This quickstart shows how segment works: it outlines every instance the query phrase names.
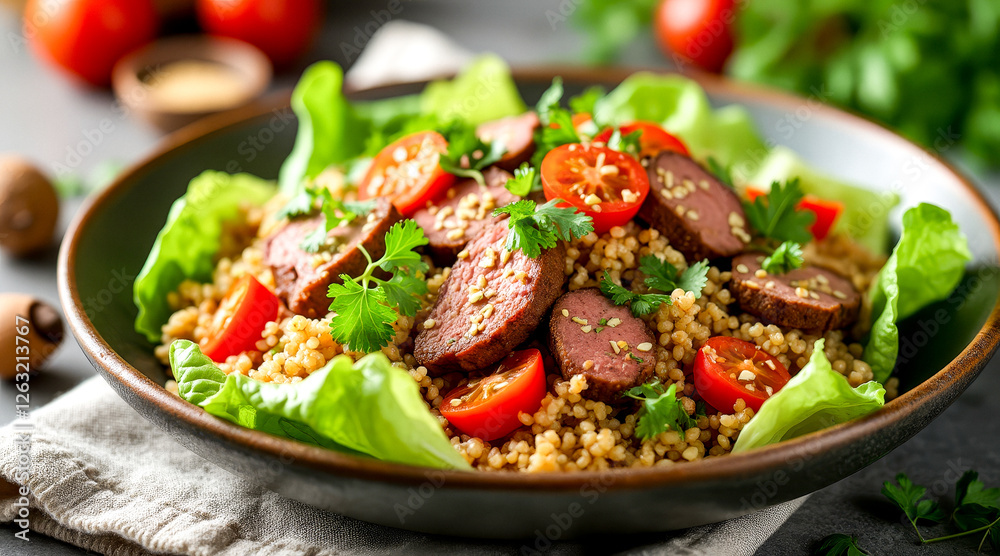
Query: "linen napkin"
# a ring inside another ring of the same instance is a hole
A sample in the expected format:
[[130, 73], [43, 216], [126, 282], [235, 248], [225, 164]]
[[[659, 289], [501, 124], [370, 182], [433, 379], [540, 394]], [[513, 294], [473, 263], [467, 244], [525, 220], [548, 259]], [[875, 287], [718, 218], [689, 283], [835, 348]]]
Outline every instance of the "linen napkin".
[[[102, 379], [94, 377], [31, 415], [30, 439], [25, 437], [25, 422], [19, 421], [0, 429], [0, 522], [13, 522], [26, 505], [30, 529], [94, 552], [117, 556], [155, 553], [228, 556], [251, 554], [320, 556], [330, 554], [521, 554], [524, 546], [517, 542], [497, 542], [426, 535], [375, 525], [320, 510], [282, 497], [246, 479], [230, 473], [184, 448], [135, 412]], [[733, 520], [669, 534], [603, 538], [553, 544], [550, 551], [556, 554], [597, 553], [677, 554], [715, 556], [750, 556], [803, 503], [803, 498]], [[434, 77], [460, 69], [472, 55], [429, 26], [395, 19], [376, 32], [345, 80], [354, 88]], [[24, 501], [18, 491], [20, 481], [32, 491]], [[31, 476], [22, 476], [26, 464]], [[25, 462], [24, 447], [31, 447]]]

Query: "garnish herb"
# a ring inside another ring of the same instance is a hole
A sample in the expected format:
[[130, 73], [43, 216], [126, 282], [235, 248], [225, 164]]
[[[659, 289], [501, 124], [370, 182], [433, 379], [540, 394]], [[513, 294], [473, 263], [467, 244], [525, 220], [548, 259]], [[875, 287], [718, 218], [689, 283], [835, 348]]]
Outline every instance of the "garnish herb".
[[721, 162], [714, 157], [709, 156], [706, 162], [707, 162], [708, 170], [724, 184], [731, 189], [734, 189], [734, 181], [732, 175], [731, 168], [722, 164]]
[[536, 106], [536, 110], [541, 124], [535, 135], [536, 151], [531, 160], [533, 166], [539, 167], [545, 155], [551, 150], [562, 145], [572, 143], [579, 143], [581, 139], [572, 121], [572, 113], [559, 105], [563, 94], [562, 78], [556, 77], [549, 88], [542, 95]]
[[[330, 323], [332, 335], [337, 342], [347, 346], [352, 350], [366, 353], [376, 351], [387, 345], [395, 335], [392, 325], [400, 315], [414, 316], [420, 306], [419, 298], [428, 292], [426, 282], [416, 276], [416, 272], [427, 272], [428, 266], [414, 249], [428, 243], [423, 231], [412, 219], [395, 223], [385, 235], [385, 254], [374, 262], [364, 246], [358, 246], [369, 262], [365, 270], [360, 276], [352, 277], [342, 273], [340, 277], [344, 284], [330, 284], [328, 295], [332, 300], [329, 309], [336, 313]], [[389, 280], [377, 279], [373, 274], [379, 268], [392, 274]]]
[[692, 292], [699, 298], [707, 282], [707, 276], [709, 265], [707, 260], [692, 264], [681, 273], [669, 263], [651, 255], [641, 257], [639, 270], [646, 274], [645, 284], [652, 290], [658, 290], [666, 293], [652, 293], [640, 294], [614, 283], [606, 269], [599, 285], [602, 293], [617, 305], [628, 304], [633, 315], [638, 317], [657, 310], [662, 303], [671, 304], [672, 300], [669, 294], [678, 288]]
[[645, 361], [641, 358], [640, 358], [633, 353], [629, 352], [628, 354], [629, 358], [630, 358], [639, 363], [641, 364]]
[[802, 267], [804, 263], [803, 253], [800, 244], [789, 241], [785, 241], [776, 248], [773, 253], [764, 259], [761, 265], [762, 269], [771, 274], [783, 274]]
[[522, 197], [527, 196], [530, 192], [542, 189], [540, 175], [537, 170], [524, 161], [514, 172], [514, 177], [508, 180], [505, 186], [508, 191], [515, 195]]
[[836, 533], [825, 537], [821, 542], [815, 554], [820, 554], [824, 556], [869, 556], [869, 553], [859, 547], [857, 543], [858, 538], [844, 534]]
[[308, 187], [296, 195], [276, 214], [276, 218], [281, 219], [311, 214], [318, 207], [324, 217], [317, 228], [305, 236], [300, 243], [300, 248], [304, 251], [311, 253], [317, 253], [325, 241], [328, 233], [336, 227], [349, 223], [360, 216], [365, 216], [373, 210], [376, 203], [374, 199], [363, 201], [345, 201], [333, 198], [331, 192], [325, 187]]
[[791, 241], [804, 245], [812, 240], [812, 235], [809, 229], [815, 220], [815, 214], [810, 211], [797, 211], [796, 206], [804, 195], [799, 185], [798, 179], [791, 179], [784, 185], [775, 181], [767, 194], [756, 198], [752, 203], [744, 203], [746, 215], [752, 227], [763, 237], [780, 241]]
[[600, 86], [591, 86], [586, 89], [579, 95], [571, 97], [568, 102], [571, 110], [575, 113], [589, 113], [593, 116], [595, 113], [595, 108], [598, 101], [605, 96], [606, 92], [604, 88]]
[[623, 152], [638, 158], [641, 151], [640, 143], [640, 139], [642, 132], [640, 129], [623, 136], [617, 127], [613, 132], [607, 143], [607, 147], [616, 151]]
[[653, 293], [641, 294], [632, 291], [613, 282], [608, 272], [605, 270], [599, 286], [602, 293], [617, 305], [624, 305], [628, 304], [633, 315], [638, 317], [652, 312], [660, 307], [664, 303], [668, 304], [672, 302], [670, 295]]
[[510, 231], [506, 237], [505, 250], [512, 252], [519, 249], [530, 258], [538, 258], [542, 250], [555, 247], [559, 239], [567, 241], [587, 235], [593, 231], [592, 218], [576, 211], [574, 207], [559, 207], [555, 205], [567, 202], [561, 199], [555, 199], [537, 207], [535, 201], [523, 200], [495, 209], [492, 215], [509, 214], [508, 227]]
[[672, 384], [665, 390], [658, 380], [629, 389], [623, 393], [627, 396], [643, 402], [638, 414], [638, 419], [635, 431], [638, 437], [644, 441], [652, 438], [668, 430], [682, 432], [696, 425], [695, 420], [690, 417], [681, 405], [680, 401], [676, 396], [676, 384]]
[[457, 176], [475, 179], [480, 185], [485, 185], [482, 170], [500, 160], [507, 151], [506, 147], [500, 140], [487, 143], [477, 136], [475, 127], [456, 123], [449, 126], [441, 132], [449, 142], [447, 152], [441, 155], [439, 163], [442, 169]]

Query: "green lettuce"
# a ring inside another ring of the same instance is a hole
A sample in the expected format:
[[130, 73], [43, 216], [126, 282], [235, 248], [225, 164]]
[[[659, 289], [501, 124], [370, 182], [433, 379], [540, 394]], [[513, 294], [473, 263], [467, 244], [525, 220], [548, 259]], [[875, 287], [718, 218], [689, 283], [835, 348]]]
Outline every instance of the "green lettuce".
[[511, 76], [509, 68], [503, 60], [495, 55], [482, 55], [469, 65], [453, 80], [431, 82], [419, 97], [422, 114], [435, 116], [443, 122], [458, 120], [464, 121], [471, 125], [477, 125], [485, 122], [524, 113], [527, 109]]
[[743, 452], [800, 436], [868, 415], [884, 405], [885, 390], [878, 382], [871, 381], [852, 389], [845, 376], [833, 370], [823, 350], [825, 340], [821, 339], [816, 342], [810, 361], [779, 391], [763, 403], [759, 411], [743, 428], [732, 451], [736, 453]]
[[820, 198], [837, 201], [843, 204], [844, 210], [835, 224], [834, 231], [844, 233], [874, 253], [885, 253], [888, 245], [890, 229], [888, 215], [891, 209], [899, 203], [899, 196], [891, 192], [877, 192], [846, 184], [812, 169], [793, 151], [785, 147], [778, 146], [771, 151], [747, 182], [760, 186], [797, 177], [804, 192]]
[[274, 195], [275, 189], [272, 183], [248, 174], [232, 175], [214, 171], [205, 171], [190, 182], [187, 193], [172, 204], [165, 225], [158, 234], [150, 253], [134, 284], [133, 298], [138, 310], [134, 328], [153, 342], [159, 342], [162, 324], [166, 323], [172, 311], [167, 301], [167, 294], [175, 290], [184, 279], [207, 281], [211, 279], [216, 257], [220, 248], [224, 224], [236, 218], [242, 203], [262, 204]]
[[896, 362], [899, 346], [899, 334], [896, 323], [929, 304], [946, 298], [955, 288], [963, 276], [965, 265], [971, 258], [966, 238], [947, 211], [931, 204], [921, 204], [906, 211], [903, 217], [903, 227], [900, 239], [878, 277], [871, 291], [873, 323], [868, 343], [865, 348], [863, 359], [871, 365], [876, 380], [883, 382], [889, 377]]
[[338, 356], [300, 382], [292, 384], [263, 383], [237, 373], [226, 375], [191, 341], [177, 340], [170, 346], [170, 361], [181, 398], [201, 407], [211, 414], [244, 427], [351, 454], [363, 454], [388, 462], [447, 469], [471, 469], [462, 456], [455, 451], [437, 420], [431, 415], [421, 397], [416, 382], [403, 370], [393, 367], [381, 352], [367, 355], [356, 363], [346, 356]]

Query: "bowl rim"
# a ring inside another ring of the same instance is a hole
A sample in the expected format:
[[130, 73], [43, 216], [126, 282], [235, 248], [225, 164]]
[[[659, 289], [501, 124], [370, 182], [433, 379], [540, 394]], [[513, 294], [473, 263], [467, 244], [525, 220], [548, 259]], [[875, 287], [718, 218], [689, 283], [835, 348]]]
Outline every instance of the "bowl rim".
[[[98, 209], [126, 189], [132, 177], [158, 164], [161, 158], [197, 139], [205, 139], [232, 126], [288, 107], [288, 91], [274, 98], [203, 119], [169, 135], [143, 159], [129, 167], [107, 188], [86, 200], [68, 228], [58, 259], [58, 291], [66, 318], [82, 349], [128, 392], [225, 445], [287, 461], [290, 457], [296, 465], [347, 478], [416, 486], [433, 477], [453, 488], [518, 491], [539, 490], [563, 492], [582, 489], [611, 477], [613, 489], [641, 489], [702, 481], [748, 478], [780, 469], [791, 462], [844, 446], [894, 424], [943, 393], [973, 380], [1000, 345], [1000, 299], [995, 303], [985, 323], [973, 339], [951, 362], [927, 379], [869, 416], [748, 452], [663, 468], [635, 468], [565, 473], [495, 473], [432, 469], [352, 456], [247, 429], [215, 417], [171, 393], [123, 360], [101, 337], [86, 314], [78, 292], [75, 268], [79, 241]], [[912, 142], [866, 117], [824, 104], [810, 104], [811, 109], [824, 116], [840, 120], [914, 153], [923, 153], [954, 179], [971, 197], [976, 208], [984, 217], [993, 248], [1000, 254], [1000, 221], [995, 210], [972, 182], [940, 155]], [[589, 68], [573, 66], [531, 66], [511, 71], [516, 83], [548, 82], [556, 74], [573, 83], [617, 83], [635, 72], [674, 73], [661, 68]], [[801, 97], [712, 75], [684, 75], [697, 81], [710, 94], [745, 99], [792, 111], [806, 100]], [[400, 83], [371, 89], [347, 90], [348, 94], [398, 91], [419, 83]]]

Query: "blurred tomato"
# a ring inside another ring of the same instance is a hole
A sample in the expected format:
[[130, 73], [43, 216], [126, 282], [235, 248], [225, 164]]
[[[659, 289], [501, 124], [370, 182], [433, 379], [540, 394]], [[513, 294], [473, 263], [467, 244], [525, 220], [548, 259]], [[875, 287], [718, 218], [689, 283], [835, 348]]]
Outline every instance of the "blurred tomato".
[[685, 62], [693, 64], [707, 71], [716, 73], [720, 72], [733, 49], [732, 27], [735, 16], [734, 0], [661, 0], [654, 17], [654, 29], [661, 48], [667, 56], [675, 55]]
[[29, 0], [25, 7], [24, 18], [25, 35], [36, 54], [88, 82], [99, 86], [108, 85], [114, 64], [126, 53], [149, 42], [155, 37], [158, 25], [158, 17], [151, 0]]
[[322, 3], [318, 0], [198, 0], [196, 7], [199, 22], [203, 29], [211, 33], [243, 40], [261, 49], [277, 67], [286, 65], [298, 59], [308, 50], [320, 28], [322, 17]]

